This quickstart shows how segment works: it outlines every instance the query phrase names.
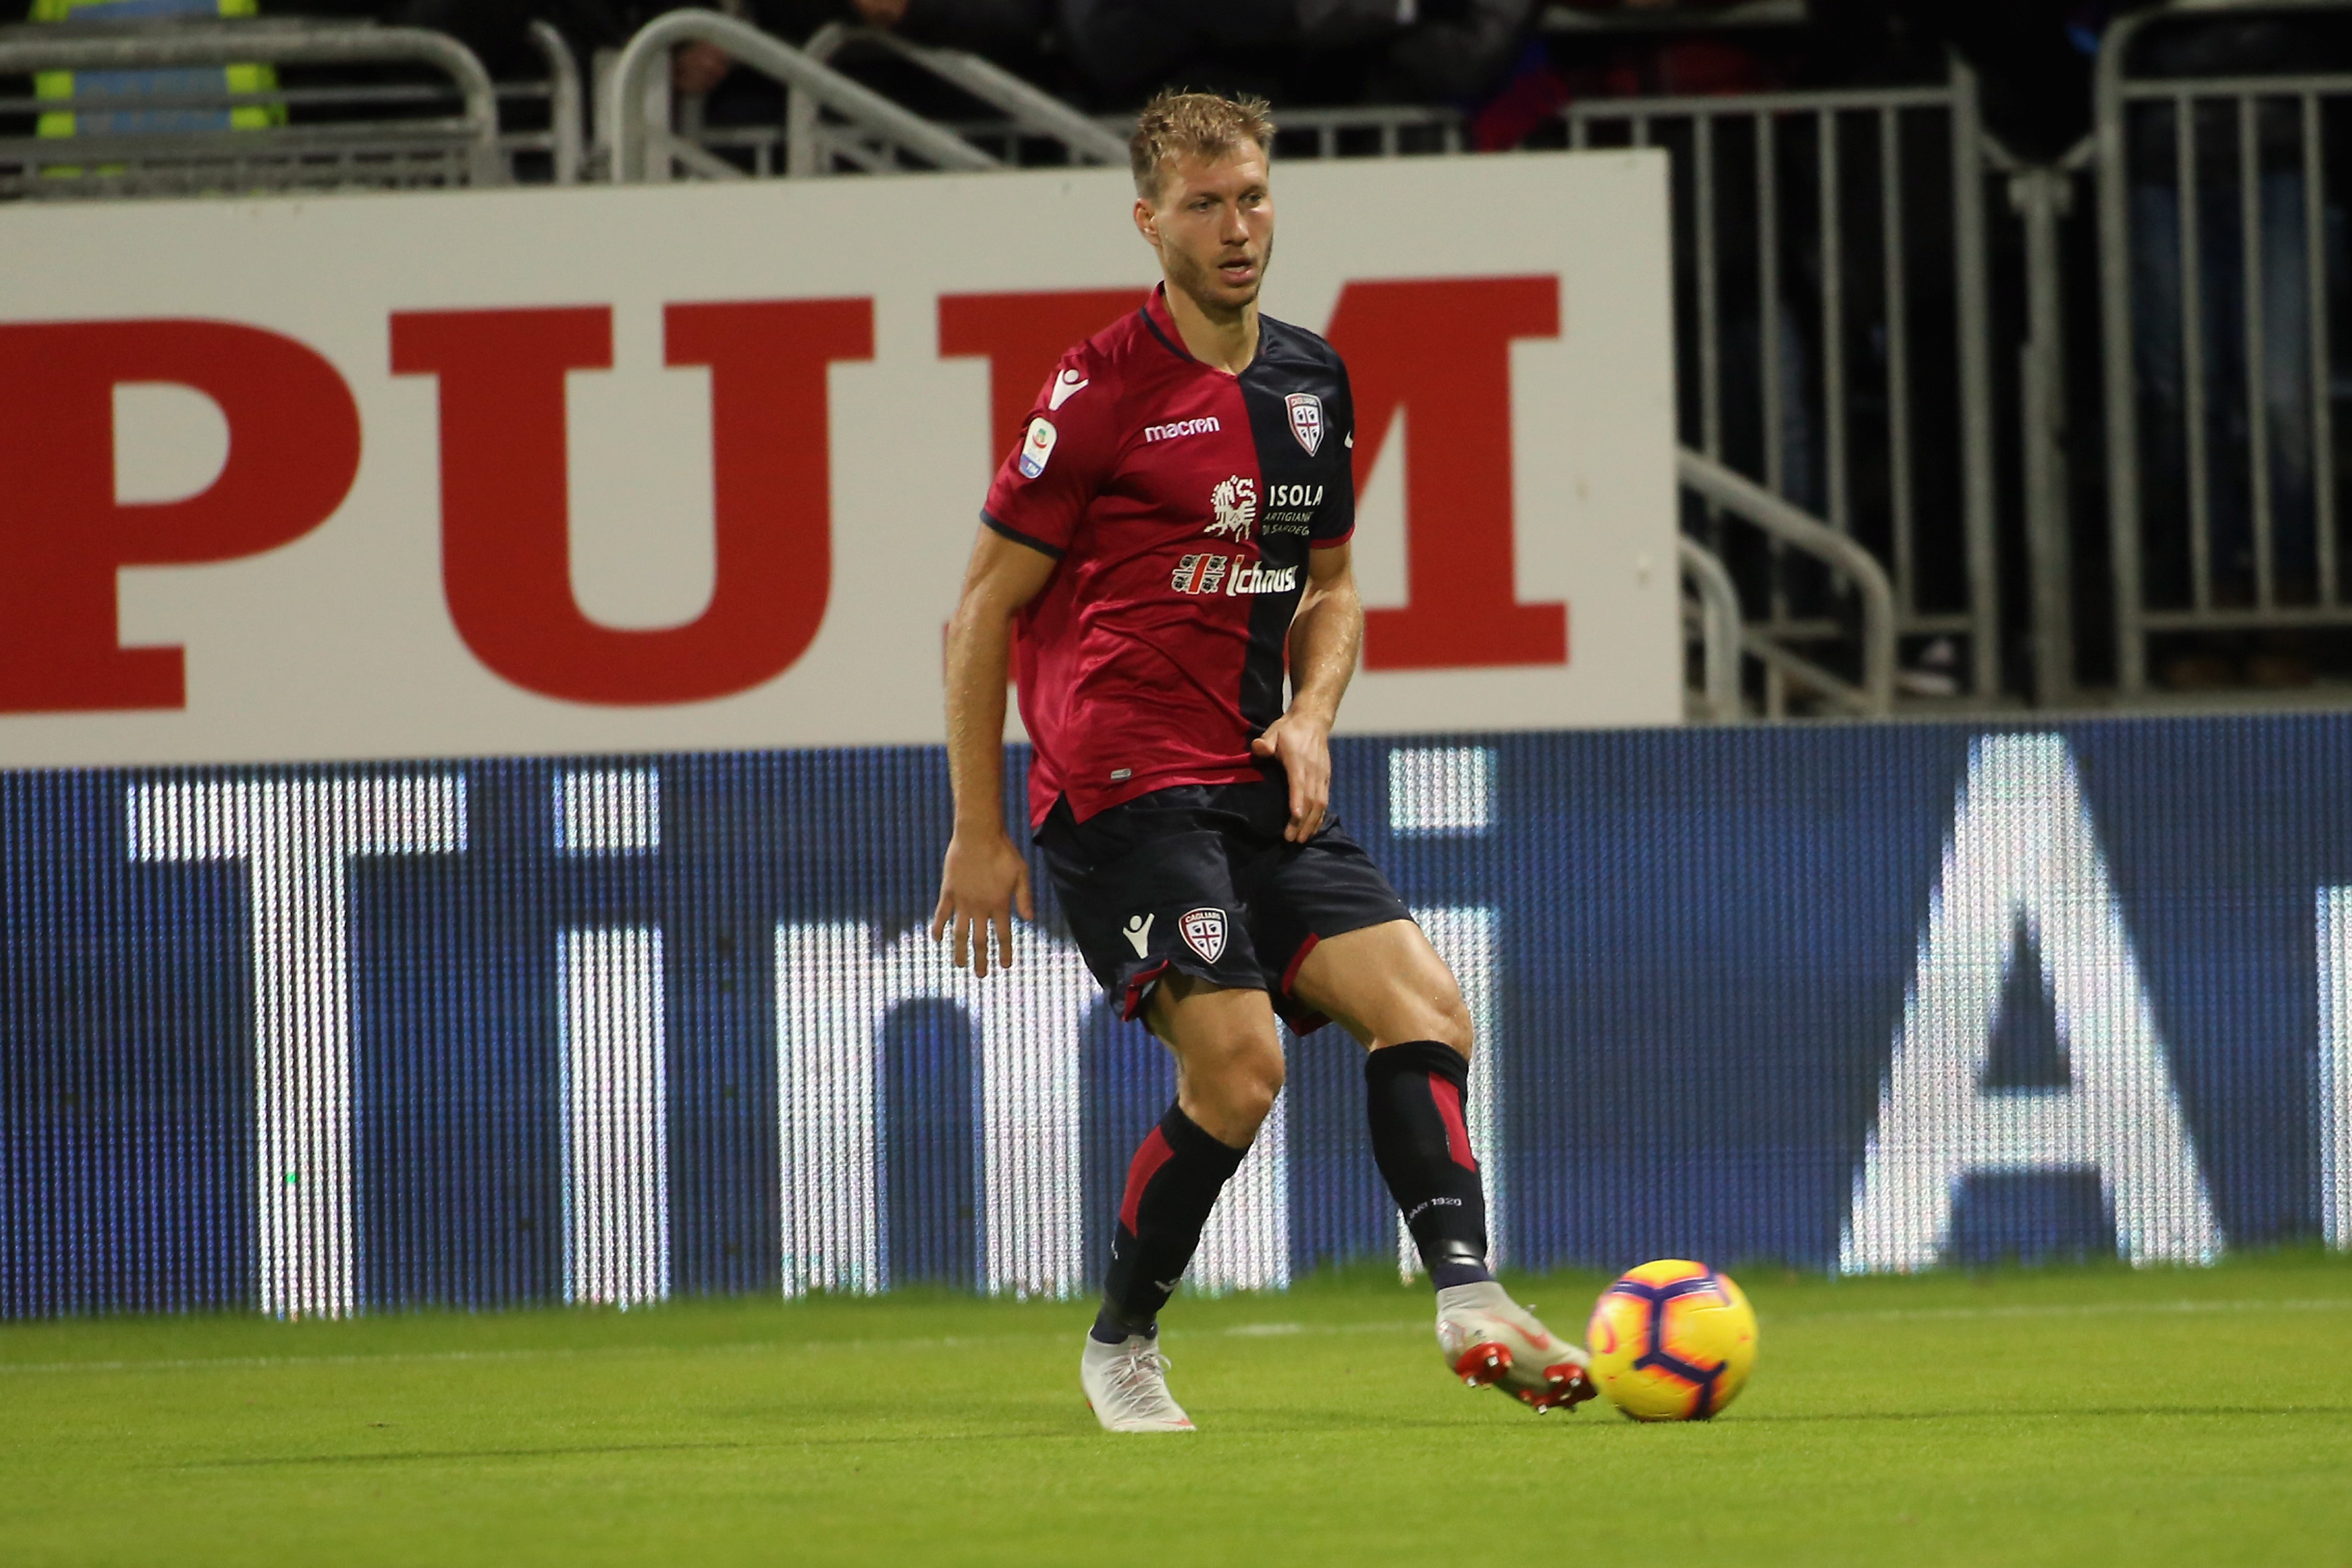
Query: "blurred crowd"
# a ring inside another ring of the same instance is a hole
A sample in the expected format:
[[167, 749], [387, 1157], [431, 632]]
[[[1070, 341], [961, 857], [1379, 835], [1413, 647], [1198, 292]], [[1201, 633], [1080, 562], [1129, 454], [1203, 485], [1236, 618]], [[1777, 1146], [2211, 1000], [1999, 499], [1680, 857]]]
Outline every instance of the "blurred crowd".
[[[1510, 146], [1572, 100], [1652, 94], [1694, 95], [1937, 80], [1956, 55], [1979, 72], [1986, 122], [2008, 147], [2031, 162], [2057, 157], [2088, 132], [2091, 68], [2104, 28], [2116, 16], [2164, 0], [1245, 0], [1221, 7], [1149, 0], [701, 0], [793, 43], [835, 23], [890, 31], [912, 41], [973, 50], [1087, 108], [1116, 112], [1167, 84], [1261, 93], [1283, 107], [1438, 103], [1468, 111], [1479, 146]], [[635, 0], [29, 0], [31, 21], [281, 14], [424, 26], [458, 37], [502, 79], [539, 73], [526, 31], [533, 20], [551, 22], [586, 59], [622, 44], [669, 5]], [[2219, 15], [2163, 35], [2179, 74], [2213, 74], [2346, 55], [2321, 19], [2269, 14]], [[755, 99], [771, 89], [743, 78], [721, 50], [698, 43], [677, 52], [673, 81], [681, 93]]]
[[[1988, 121], [2027, 156], [2060, 151], [2088, 126], [2088, 61], [2111, 15], [2153, 0], [1248, 0], [1223, 6], [1169, 4], [1166, 0], [708, 0], [704, 2], [796, 43], [833, 22], [889, 30], [914, 41], [974, 50], [1090, 109], [1117, 110], [1169, 84], [1257, 91], [1287, 107], [1425, 102], [1469, 110], [1482, 144], [1507, 145], [1570, 100], [1600, 96], [1716, 93], [1938, 79], [1952, 50], [1969, 59], [1985, 78]], [[584, 56], [618, 47], [667, 5], [629, 0], [31, 0], [32, 20], [278, 12], [425, 26], [457, 36], [501, 76], [536, 74], [525, 31], [532, 20], [551, 21]], [[732, 64], [720, 50], [697, 44], [678, 52], [674, 80], [681, 92], [710, 95], [729, 89]]]

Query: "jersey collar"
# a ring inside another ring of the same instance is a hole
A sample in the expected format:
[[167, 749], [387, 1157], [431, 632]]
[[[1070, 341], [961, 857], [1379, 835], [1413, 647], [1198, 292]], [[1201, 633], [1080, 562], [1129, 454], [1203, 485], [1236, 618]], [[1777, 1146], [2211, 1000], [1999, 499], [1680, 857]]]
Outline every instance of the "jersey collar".
[[[1182, 361], [1197, 364], [1202, 363], [1186, 349], [1167, 302], [1164, 280], [1153, 288], [1140, 310], [1144, 322], [1162, 345]], [[1261, 334], [1256, 354], [1236, 377], [1246, 374], [1266, 357], [1267, 344], [1265, 318], [1261, 314]]]
[[1163, 346], [1179, 358], [1189, 363], [1198, 363], [1184, 346], [1165, 298], [1165, 285], [1164, 281], [1155, 286], [1140, 310], [1144, 321]]

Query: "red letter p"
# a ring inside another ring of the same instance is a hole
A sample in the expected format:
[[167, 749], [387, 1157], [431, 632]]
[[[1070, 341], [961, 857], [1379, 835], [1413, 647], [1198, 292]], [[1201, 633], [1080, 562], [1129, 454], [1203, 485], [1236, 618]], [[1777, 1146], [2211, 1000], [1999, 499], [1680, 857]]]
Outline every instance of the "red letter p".
[[[118, 644], [117, 571], [120, 567], [216, 562], [257, 553], [296, 540], [339, 508], [357, 473], [361, 442], [358, 410], [341, 375], [310, 348], [274, 332], [223, 321], [155, 321], [0, 325], [0, 713], [184, 708], [184, 655], [178, 647], [124, 648]], [[123, 383], [173, 383], [202, 392], [218, 405], [229, 428], [227, 459], [215, 481], [201, 493], [171, 502], [119, 504], [114, 490], [113, 387]]]

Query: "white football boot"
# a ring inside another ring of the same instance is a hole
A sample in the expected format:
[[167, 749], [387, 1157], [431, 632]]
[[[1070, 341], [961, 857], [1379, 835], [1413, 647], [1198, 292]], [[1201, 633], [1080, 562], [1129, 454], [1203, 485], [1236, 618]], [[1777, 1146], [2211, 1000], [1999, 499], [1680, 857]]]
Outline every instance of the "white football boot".
[[1081, 1362], [1081, 1384], [1088, 1405], [1106, 1431], [1128, 1433], [1188, 1432], [1195, 1430], [1193, 1423], [1168, 1392], [1165, 1374], [1169, 1361], [1160, 1352], [1155, 1337], [1136, 1334], [1117, 1344], [1105, 1344], [1088, 1333]]
[[1556, 1408], [1572, 1408], [1599, 1392], [1588, 1373], [1586, 1351], [1550, 1333], [1534, 1316], [1514, 1302], [1497, 1281], [1484, 1281], [1438, 1290], [1436, 1334], [1449, 1367], [1471, 1387], [1496, 1385], [1539, 1414]]

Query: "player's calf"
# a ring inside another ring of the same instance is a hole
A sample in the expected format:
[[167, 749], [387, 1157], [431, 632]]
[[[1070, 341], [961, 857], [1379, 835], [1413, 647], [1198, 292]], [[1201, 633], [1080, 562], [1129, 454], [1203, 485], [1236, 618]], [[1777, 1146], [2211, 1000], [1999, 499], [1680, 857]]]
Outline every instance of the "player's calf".
[[1372, 1152], [1434, 1284], [1439, 1289], [1492, 1279], [1486, 1265], [1487, 1242], [1484, 1193], [1464, 1109], [1469, 1064], [1462, 1053], [1448, 1045], [1425, 1039], [1369, 1052], [1365, 1068]]
[[1373, 1152], [1438, 1293], [1436, 1332], [1448, 1366], [1472, 1386], [1498, 1386], [1538, 1412], [1577, 1405], [1593, 1394], [1583, 1350], [1551, 1334], [1534, 1316], [1512, 1301], [1486, 1268], [1487, 1237], [1483, 1185], [1464, 1110], [1469, 1063], [1453, 1046], [1429, 1039], [1373, 1050], [1365, 1063]]
[[1239, 1165], [1244, 1152], [1211, 1136], [1178, 1106], [1171, 1106], [1131, 1159], [1105, 1280], [1104, 1304], [1091, 1337], [1109, 1345], [1156, 1333], [1156, 1317], [1178, 1286], [1220, 1191]]

